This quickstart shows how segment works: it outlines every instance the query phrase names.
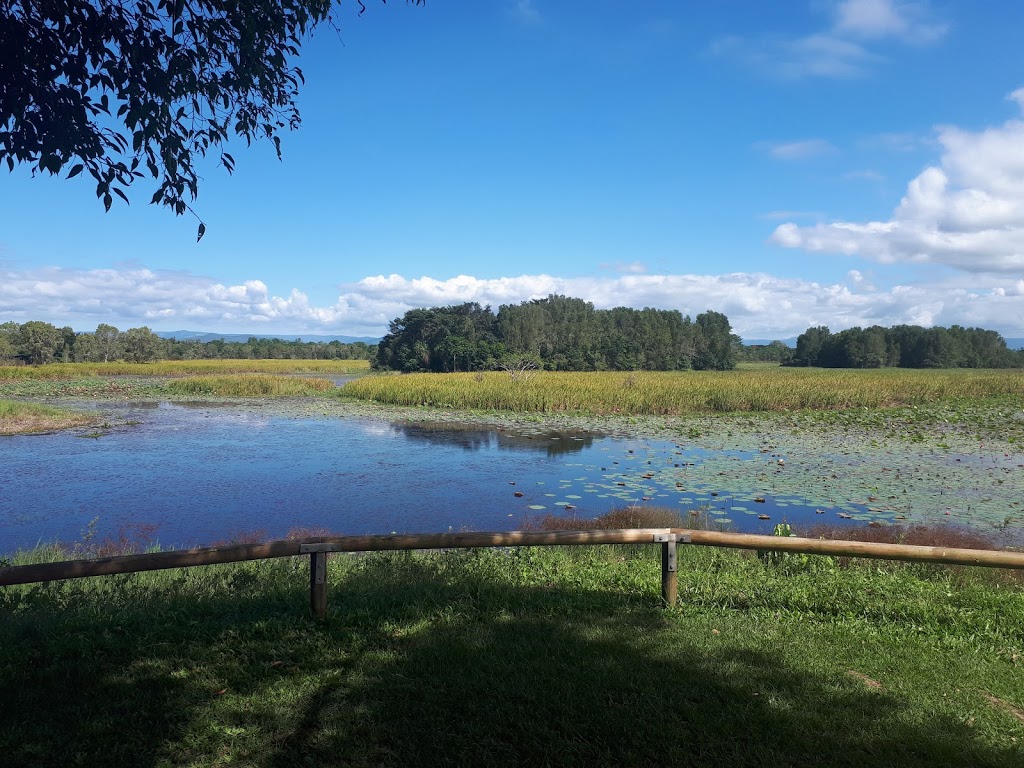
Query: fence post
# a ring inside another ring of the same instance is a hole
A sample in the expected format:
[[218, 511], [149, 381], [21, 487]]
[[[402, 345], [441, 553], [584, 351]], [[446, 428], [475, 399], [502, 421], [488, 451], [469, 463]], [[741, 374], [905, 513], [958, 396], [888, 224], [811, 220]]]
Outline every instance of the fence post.
[[312, 618], [321, 619], [325, 618], [327, 605], [326, 572], [326, 565], [327, 553], [323, 551], [315, 551], [310, 553], [310, 607]]
[[662, 598], [664, 607], [669, 608], [675, 606], [677, 599], [677, 573], [676, 550], [676, 534], [656, 534], [653, 541], [661, 543], [661, 565], [662, 587]]

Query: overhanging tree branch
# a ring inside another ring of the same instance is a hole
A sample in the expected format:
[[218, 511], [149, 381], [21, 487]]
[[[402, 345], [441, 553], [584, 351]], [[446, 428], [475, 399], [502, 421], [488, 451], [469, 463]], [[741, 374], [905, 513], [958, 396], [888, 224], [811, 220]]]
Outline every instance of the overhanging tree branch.
[[[147, 175], [159, 182], [150, 202], [163, 205], [182, 216], [198, 195], [199, 179], [195, 163], [212, 150], [229, 174], [236, 162], [222, 147], [231, 136], [272, 142], [280, 159], [282, 129], [295, 130], [302, 122], [295, 101], [304, 75], [293, 63], [306, 36], [321, 23], [333, 24], [339, 0], [0, 0], [0, 160], [12, 172], [16, 165], [27, 164], [33, 173], [66, 174], [70, 179], [86, 171], [96, 182], [96, 196], [109, 211], [115, 194], [128, 203], [127, 188]], [[406, 0], [407, 4], [422, 5], [426, 0]], [[206, 226], [200, 222], [198, 235], [201, 240]]]

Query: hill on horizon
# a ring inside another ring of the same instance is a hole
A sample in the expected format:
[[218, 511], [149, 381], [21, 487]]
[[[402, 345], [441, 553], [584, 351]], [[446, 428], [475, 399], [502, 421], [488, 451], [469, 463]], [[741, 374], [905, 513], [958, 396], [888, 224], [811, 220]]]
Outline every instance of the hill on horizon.
[[283, 341], [291, 341], [318, 342], [327, 343], [333, 341], [348, 343], [363, 342], [367, 344], [376, 344], [381, 340], [376, 337], [362, 337], [342, 335], [290, 334], [260, 334], [256, 333], [234, 334], [228, 334], [198, 331], [179, 330], [177, 331], [154, 331], [156, 335], [162, 338], [173, 339], [180, 341], [197, 341], [203, 343], [218, 340], [236, 343], [246, 343], [249, 338], [268, 339], [279, 339]]

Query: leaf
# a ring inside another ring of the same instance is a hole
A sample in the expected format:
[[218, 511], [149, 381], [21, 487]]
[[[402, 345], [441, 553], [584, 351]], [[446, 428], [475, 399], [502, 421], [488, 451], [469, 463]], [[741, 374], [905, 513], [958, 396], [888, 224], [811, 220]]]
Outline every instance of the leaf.
[[126, 203], [130, 205], [130, 202], [125, 193], [119, 188], [113, 187], [113, 192], [123, 199]]
[[112, 197], [109, 193], [103, 194], [103, 203], [107, 212], [110, 210], [112, 203]]
[[200, 223], [198, 229], [197, 243], [201, 240], [205, 234], [206, 230], [206, 226], [204, 223]]
[[70, 179], [76, 176], [84, 170], [84, 164], [77, 164], [72, 168], [66, 178], [66, 179]]

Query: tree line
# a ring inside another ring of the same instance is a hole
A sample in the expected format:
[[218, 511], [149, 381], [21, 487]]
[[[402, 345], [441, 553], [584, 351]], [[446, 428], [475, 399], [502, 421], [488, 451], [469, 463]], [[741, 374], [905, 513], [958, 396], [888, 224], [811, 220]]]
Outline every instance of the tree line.
[[48, 322], [31, 321], [21, 324], [10, 322], [0, 324], [0, 361], [38, 365], [59, 362], [150, 362], [158, 360], [233, 359], [372, 359], [376, 347], [362, 342], [309, 342], [251, 337], [245, 342], [182, 340], [161, 338], [145, 326], [121, 331], [112, 325], [99, 324], [95, 332], [76, 332], [70, 327], [58, 328]]
[[675, 310], [618, 308], [597, 310], [590, 301], [553, 294], [547, 298], [500, 306], [497, 313], [475, 302], [443, 307], [412, 309], [390, 323], [388, 333], [379, 343], [374, 364], [376, 369], [410, 372], [442, 372], [490, 370], [508, 365], [510, 360], [524, 361], [548, 370], [590, 371], [595, 370], [639, 370], [732, 369], [735, 365], [735, 346], [738, 342], [725, 315], [711, 310], [700, 314], [693, 320]]
[[832, 334], [827, 326], [810, 327], [798, 337], [796, 347], [782, 364], [842, 368], [868, 368], [891, 367], [918, 368], [989, 368], [1024, 367], [1024, 351], [1010, 350], [999, 332], [979, 328], [966, 328], [956, 325], [947, 328], [900, 325], [886, 328], [877, 325], [866, 328], [856, 327]]

